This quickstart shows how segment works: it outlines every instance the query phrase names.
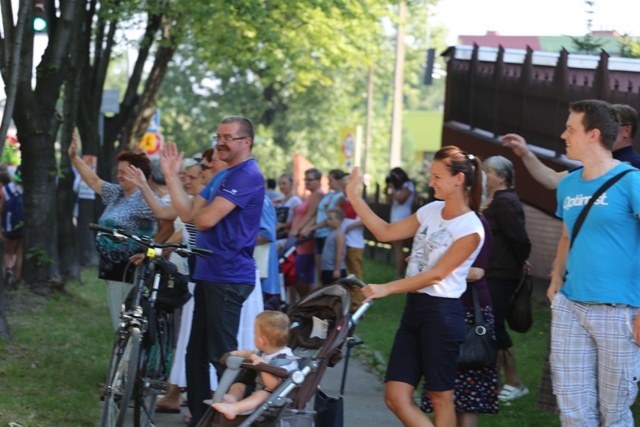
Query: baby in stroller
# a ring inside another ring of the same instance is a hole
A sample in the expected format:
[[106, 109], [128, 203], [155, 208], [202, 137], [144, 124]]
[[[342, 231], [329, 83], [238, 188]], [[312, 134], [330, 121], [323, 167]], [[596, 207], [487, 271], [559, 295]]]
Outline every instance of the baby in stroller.
[[[290, 372], [297, 369], [298, 365], [291, 348], [287, 347], [290, 323], [288, 317], [284, 313], [275, 311], [265, 311], [256, 316], [254, 330], [254, 341], [259, 353], [249, 350], [239, 350], [231, 352], [231, 356], [238, 356], [249, 360], [255, 365], [262, 363], [268, 364], [272, 363]], [[212, 407], [229, 419], [234, 419], [237, 415], [254, 409], [267, 400], [270, 394], [282, 383], [283, 379], [279, 377], [266, 372], [260, 372], [256, 379], [256, 388], [254, 392], [244, 399], [245, 385], [241, 383], [235, 383], [224, 396], [221, 403], [212, 403]]]

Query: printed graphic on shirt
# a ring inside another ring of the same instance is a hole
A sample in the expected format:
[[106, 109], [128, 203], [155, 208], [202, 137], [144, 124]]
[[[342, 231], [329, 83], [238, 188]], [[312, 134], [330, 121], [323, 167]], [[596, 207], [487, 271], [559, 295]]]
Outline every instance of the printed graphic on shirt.
[[441, 228], [429, 234], [429, 226], [425, 223], [424, 228], [415, 235], [414, 240], [413, 248], [409, 264], [408, 269], [412, 275], [418, 274], [433, 268], [437, 262], [453, 243], [453, 236], [447, 228]]
[[[579, 207], [586, 206], [589, 202], [592, 196], [588, 195], [579, 194], [574, 197], [567, 196], [564, 200], [563, 205], [563, 209], [566, 211], [574, 207]], [[607, 197], [607, 193], [605, 192], [598, 198], [594, 204], [594, 206], [598, 205], [607, 206], [608, 204], [606, 201]]]

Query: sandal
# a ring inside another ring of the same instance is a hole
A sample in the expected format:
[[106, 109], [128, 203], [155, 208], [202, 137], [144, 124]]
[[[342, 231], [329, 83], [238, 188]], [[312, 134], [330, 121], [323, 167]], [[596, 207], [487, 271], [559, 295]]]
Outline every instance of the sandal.
[[513, 400], [523, 396], [527, 395], [529, 392], [528, 388], [524, 386], [520, 389], [518, 389], [510, 385], [505, 384], [498, 395], [498, 399], [504, 402]]
[[191, 421], [192, 417], [190, 413], [185, 413], [183, 417], [182, 422], [185, 424], [189, 424]]

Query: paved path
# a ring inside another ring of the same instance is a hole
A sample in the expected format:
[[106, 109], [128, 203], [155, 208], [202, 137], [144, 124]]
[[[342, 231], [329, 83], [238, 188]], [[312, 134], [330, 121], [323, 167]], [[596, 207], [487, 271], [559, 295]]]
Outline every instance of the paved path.
[[[348, 369], [344, 400], [344, 425], [351, 427], [366, 427], [379, 426], [392, 427], [401, 425], [387, 408], [383, 401], [384, 387], [383, 382], [379, 380], [377, 376], [367, 371], [359, 360], [351, 358]], [[340, 386], [344, 363], [342, 360], [337, 366], [326, 370], [321, 386], [324, 392], [331, 396], [337, 396]], [[156, 414], [156, 427], [183, 427], [186, 425], [182, 422], [183, 414]], [[126, 427], [132, 427], [134, 422], [130, 419]], [[187, 412], [188, 408], [183, 408], [183, 412]]]

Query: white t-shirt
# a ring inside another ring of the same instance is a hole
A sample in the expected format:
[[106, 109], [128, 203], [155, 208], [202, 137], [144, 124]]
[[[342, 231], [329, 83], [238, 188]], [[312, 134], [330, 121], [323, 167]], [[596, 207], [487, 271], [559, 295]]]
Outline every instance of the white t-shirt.
[[415, 187], [412, 181], [408, 181], [403, 184], [400, 190], [396, 190], [396, 193], [400, 193], [404, 188], [408, 189], [410, 193], [406, 200], [401, 204], [394, 199], [392, 203], [390, 217], [390, 222], [396, 222], [408, 217], [412, 214], [412, 207], [415, 196]]
[[466, 289], [466, 278], [470, 268], [481, 249], [485, 238], [482, 224], [476, 213], [472, 211], [450, 220], [442, 219], [442, 211], [445, 203], [441, 201], [434, 201], [420, 208], [416, 213], [420, 225], [414, 237], [411, 253], [411, 257], [407, 267], [406, 277], [410, 277], [432, 269], [457, 239], [476, 233], [482, 238], [472, 254], [451, 274], [443, 279], [440, 283], [422, 288], [418, 292], [426, 293], [434, 297], [453, 298], [459, 298]]
[[346, 232], [346, 227], [355, 222], [360, 221], [359, 216], [354, 219], [344, 218], [342, 224], [342, 229], [345, 234], [346, 246], [351, 248], [355, 248], [362, 249], [365, 247], [364, 232], [364, 226], [362, 225], [354, 227], [350, 231]]
[[272, 354], [262, 354], [262, 359], [268, 364], [274, 364], [270, 362], [278, 356], [283, 355], [287, 357], [283, 359], [290, 362], [288, 363], [278, 363], [274, 365], [285, 369], [290, 372], [297, 369], [298, 365], [296, 356], [292, 352], [291, 348], [285, 347]]

